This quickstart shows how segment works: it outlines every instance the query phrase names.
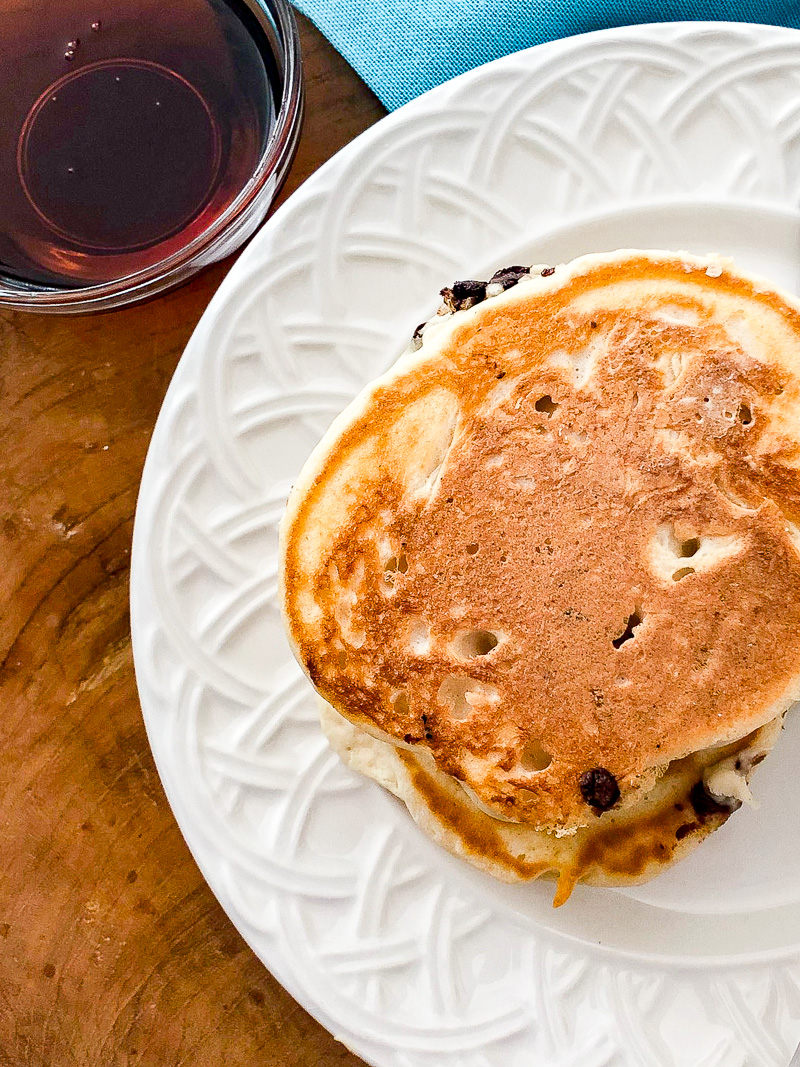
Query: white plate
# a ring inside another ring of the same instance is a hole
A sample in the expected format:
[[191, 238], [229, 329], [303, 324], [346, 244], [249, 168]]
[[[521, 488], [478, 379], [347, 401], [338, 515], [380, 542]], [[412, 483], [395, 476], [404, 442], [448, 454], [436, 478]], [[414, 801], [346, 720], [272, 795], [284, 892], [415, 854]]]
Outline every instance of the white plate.
[[254, 951], [303, 1005], [367, 1062], [384, 1067], [785, 1067], [800, 1037], [800, 720], [794, 722], [755, 782], [762, 809], [740, 813], [685, 863], [647, 886], [625, 892], [578, 889], [569, 904], [554, 913], [549, 884], [505, 887], [467, 868], [424, 839], [394, 799], [342, 767], [318, 731], [313, 696], [288, 652], [276, 602], [277, 527], [291, 479], [336, 412], [398, 354], [412, 328], [434, 309], [442, 285], [514, 262], [561, 261], [582, 252], [628, 246], [718, 250], [798, 291], [800, 282], [800, 33], [758, 26], [690, 23], [613, 30], [549, 44], [478, 69], [428, 94], [375, 126], [319, 171], [266, 225], [220, 287], [180, 363], [156, 428], [142, 483], [134, 540], [132, 621], [137, 678], [152, 747], [176, 817], [209, 883]]

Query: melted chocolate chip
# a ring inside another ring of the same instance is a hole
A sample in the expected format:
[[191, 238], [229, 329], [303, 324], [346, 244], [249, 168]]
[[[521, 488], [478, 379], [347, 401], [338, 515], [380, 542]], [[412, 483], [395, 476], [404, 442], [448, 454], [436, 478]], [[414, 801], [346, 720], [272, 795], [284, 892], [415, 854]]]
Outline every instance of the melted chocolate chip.
[[505, 290], [515, 285], [524, 277], [530, 274], [530, 268], [518, 265], [514, 265], [496, 271], [490, 280], [489, 284], [501, 284]]
[[611, 808], [620, 798], [620, 791], [616, 779], [612, 773], [605, 768], [599, 767], [590, 770], [581, 775], [579, 782], [581, 794], [586, 802], [599, 811], [605, 811]]
[[741, 807], [741, 801], [735, 798], [729, 798], [725, 801], [720, 801], [707, 792], [701, 779], [693, 787], [690, 794], [690, 801], [698, 817], [702, 820], [712, 815], [723, 814], [727, 816]]
[[453, 312], [467, 309], [483, 301], [486, 296], [486, 282], [475, 280], [463, 280], [454, 282], [451, 288], [445, 288], [441, 290], [441, 295], [447, 307]]
[[678, 841], [682, 840], [687, 836], [700, 828], [700, 823], [693, 822], [683, 824], [677, 828], [675, 835]]
[[541, 270], [541, 277], [549, 277], [555, 273], [555, 267], [547, 267]]

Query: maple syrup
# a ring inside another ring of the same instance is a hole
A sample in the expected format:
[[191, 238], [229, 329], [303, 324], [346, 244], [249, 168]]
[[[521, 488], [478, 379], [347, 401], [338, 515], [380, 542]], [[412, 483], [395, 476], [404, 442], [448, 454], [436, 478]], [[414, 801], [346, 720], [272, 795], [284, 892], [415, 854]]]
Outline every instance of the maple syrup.
[[0, 136], [0, 270], [8, 277], [41, 285], [79, 287], [115, 279], [155, 265], [199, 235], [227, 209], [252, 176], [276, 119], [277, 69], [265, 32], [243, 0], [59, 0], [58, 4], [34, 4], [4, 13], [0, 60], [0, 108], [4, 117]]

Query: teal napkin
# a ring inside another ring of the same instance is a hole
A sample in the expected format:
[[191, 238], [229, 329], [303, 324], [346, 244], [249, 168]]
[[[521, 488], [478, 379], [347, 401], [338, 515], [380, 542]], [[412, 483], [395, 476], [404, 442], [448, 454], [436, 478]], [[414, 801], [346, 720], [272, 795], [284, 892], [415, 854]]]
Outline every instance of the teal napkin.
[[762, 23], [800, 28], [800, 0], [571, 0], [292, 0], [298, 10], [310, 18], [389, 109], [395, 109], [421, 93], [465, 71], [496, 58], [553, 39], [609, 27], [656, 22], [692, 20], [722, 20]]

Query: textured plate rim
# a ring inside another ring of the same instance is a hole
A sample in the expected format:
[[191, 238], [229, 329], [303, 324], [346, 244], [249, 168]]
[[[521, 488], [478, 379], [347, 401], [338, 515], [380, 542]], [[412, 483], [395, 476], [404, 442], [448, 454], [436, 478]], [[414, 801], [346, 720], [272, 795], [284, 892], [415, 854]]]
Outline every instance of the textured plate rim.
[[[498, 59], [468, 71], [416, 98], [368, 128], [322, 165], [272, 215], [242, 253], [207, 306], [182, 355], [166, 393], [147, 452], [138, 495], [132, 542], [130, 607], [133, 658], [142, 713], [153, 757], [166, 795], [182, 835], [207, 884], [248, 946], [293, 998], [338, 1040], [372, 1067], [384, 1067], [390, 1061], [382, 1055], [377, 1059], [369, 1037], [353, 1033], [342, 1034], [338, 1023], [297, 976], [278, 948], [270, 953], [257, 949], [246, 923], [238, 917], [220, 877], [211, 869], [212, 857], [200, 855], [205, 841], [200, 833], [195, 842], [190, 812], [177, 784], [169, 752], [161, 749], [156, 720], [160, 713], [137, 666], [144, 659], [143, 637], [148, 589], [147, 565], [152, 532], [151, 521], [154, 502], [149, 490], [161, 458], [159, 453], [172, 409], [184, 379], [201, 367], [196, 363], [207, 335], [227, 309], [234, 292], [257, 268], [259, 252], [273, 230], [322, 186], [331, 170], [362, 155], [374, 141], [416, 116], [436, 107], [447, 95], [490, 69], [502, 69], [505, 63], [526, 61], [526, 57], [553, 59], [560, 53], [582, 50], [598, 40], [631, 43], [652, 30], [719, 33], [749, 31], [772, 37], [777, 42], [800, 43], [800, 30], [768, 24], [726, 21], [690, 20], [660, 23], [646, 23], [600, 30], [548, 42]], [[697, 968], [675, 961], [674, 969], [706, 971], [731, 961], [711, 957], [697, 962]], [[746, 968], [762, 961], [737, 956], [736, 965]], [[659, 958], [659, 966], [671, 970], [670, 962]], [[790, 959], [798, 961], [800, 954], [795, 948]], [[764, 206], [775, 207], [774, 203], [764, 201]], [[637, 953], [638, 961], [647, 958]]]

